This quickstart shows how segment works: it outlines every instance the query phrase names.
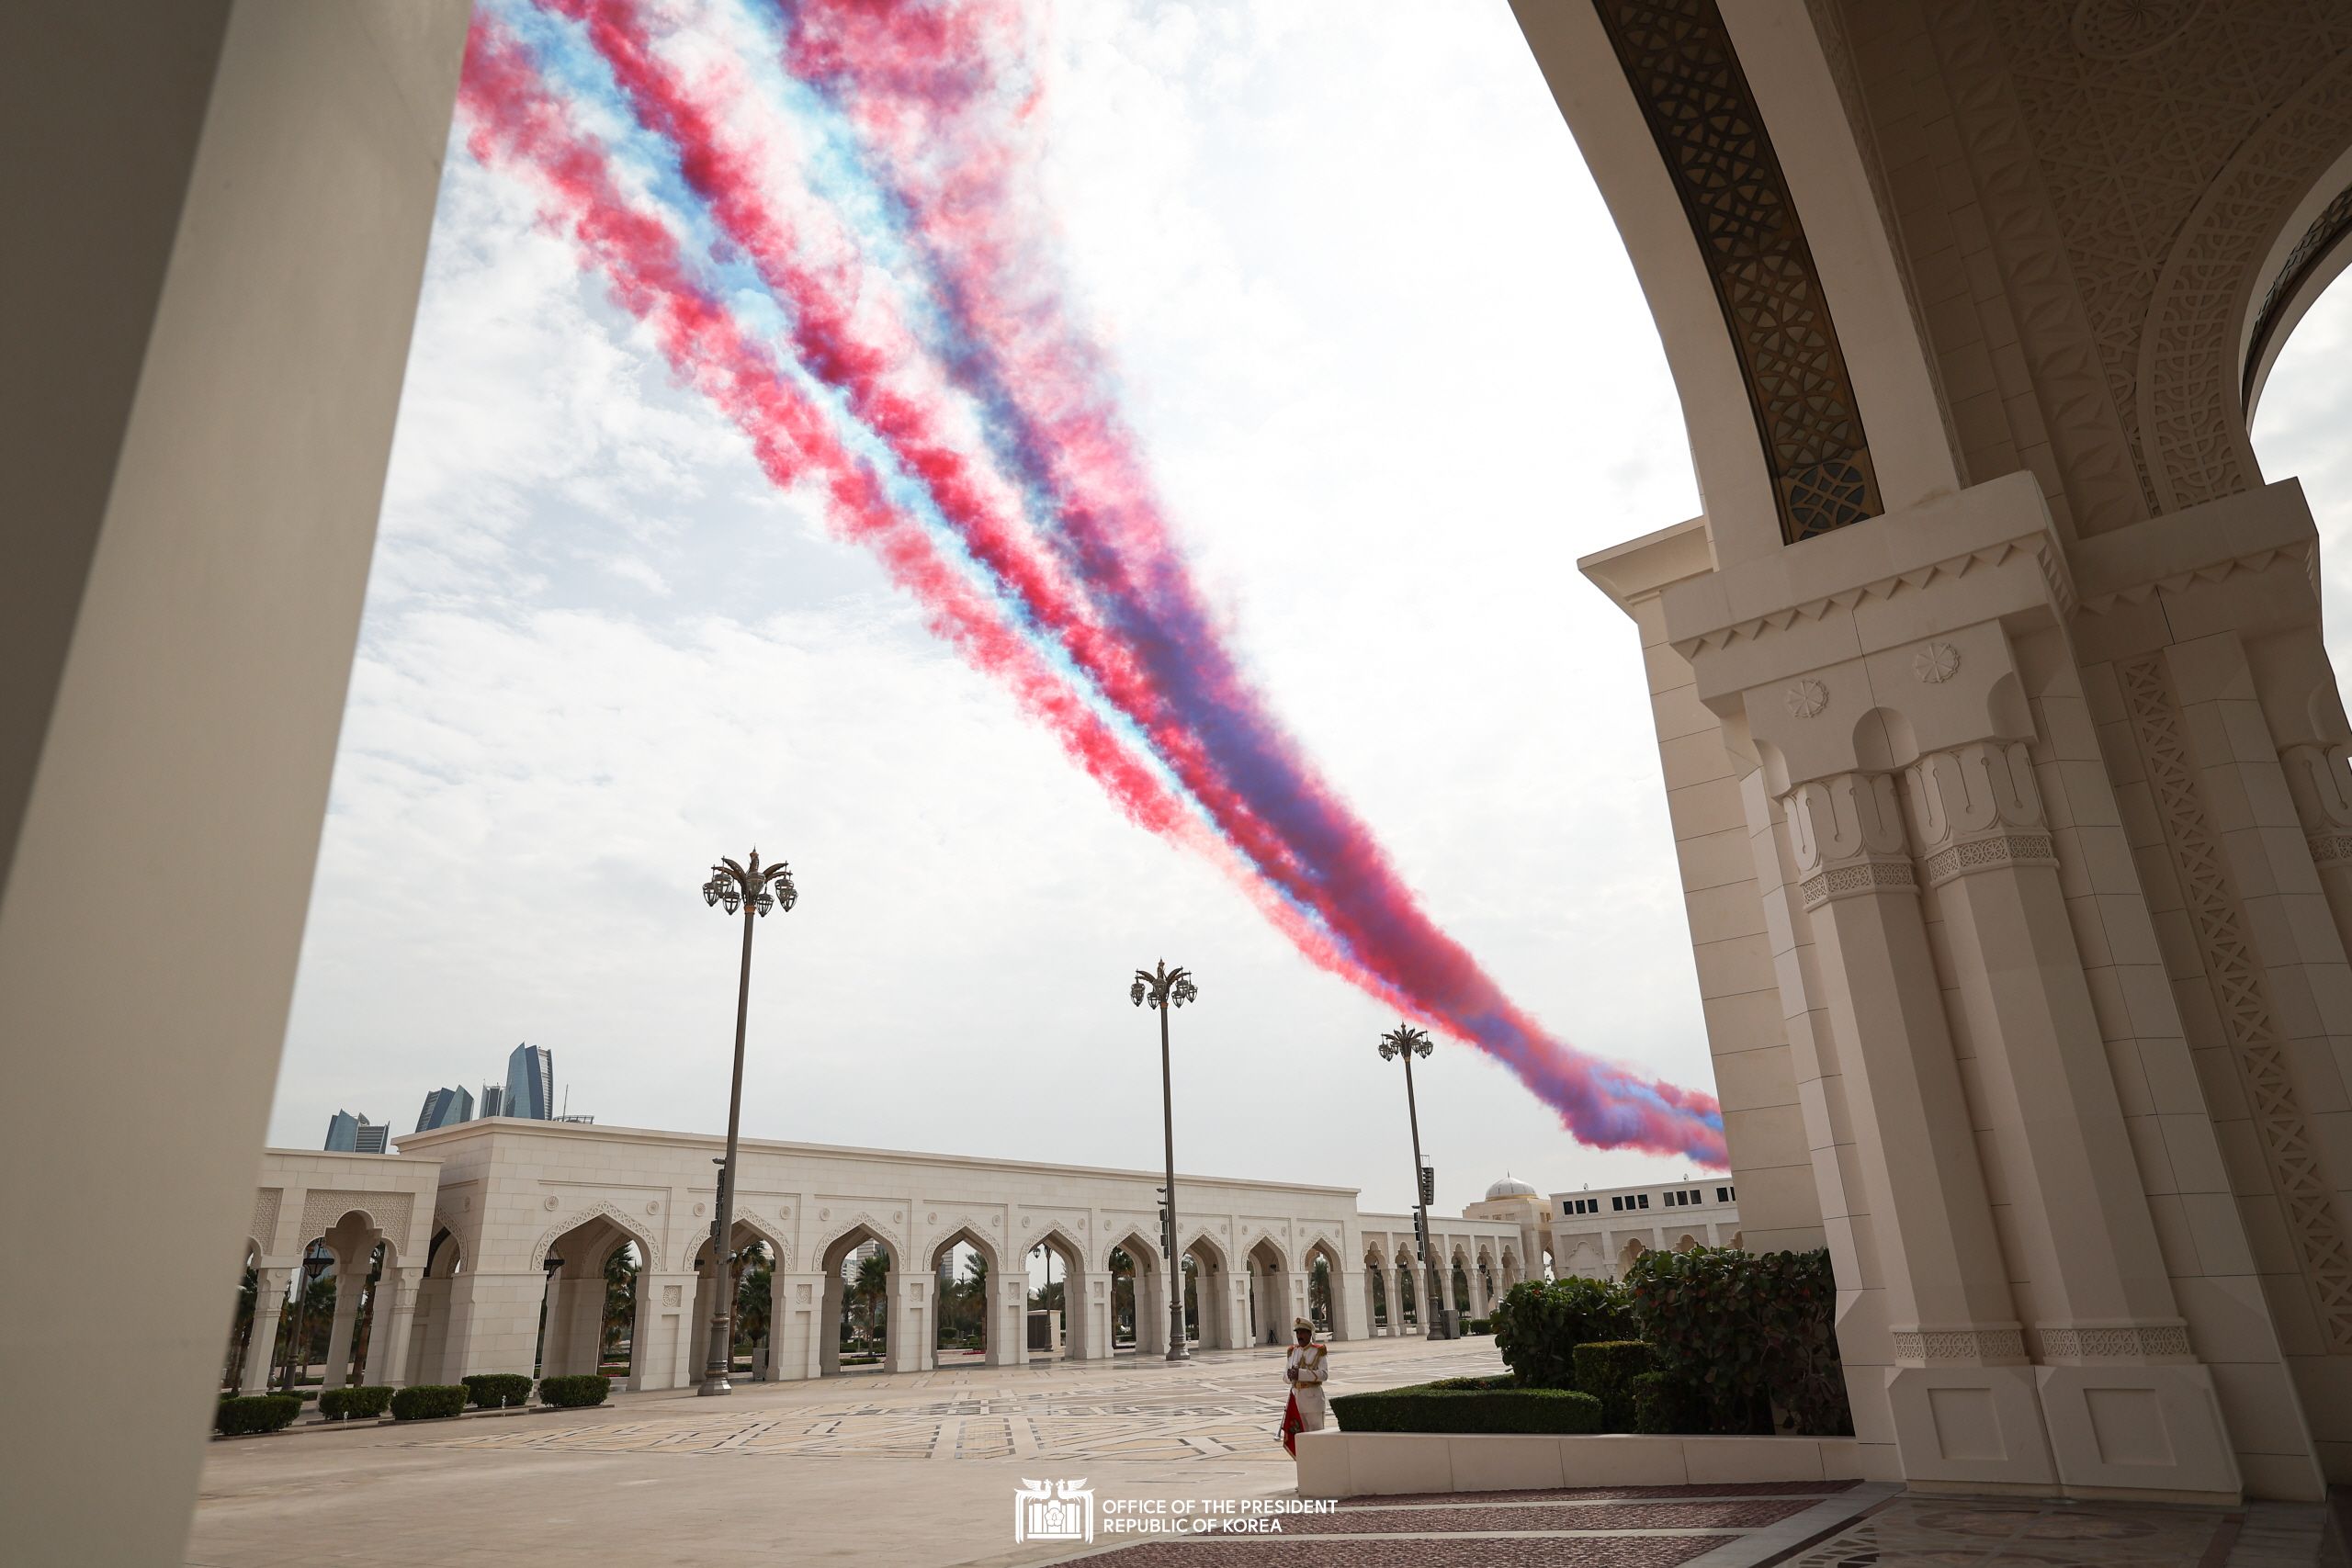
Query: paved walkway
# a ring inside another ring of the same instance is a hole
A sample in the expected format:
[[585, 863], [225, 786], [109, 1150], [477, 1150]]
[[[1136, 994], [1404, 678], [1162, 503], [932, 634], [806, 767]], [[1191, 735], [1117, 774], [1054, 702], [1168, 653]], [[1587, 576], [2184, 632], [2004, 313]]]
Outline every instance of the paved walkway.
[[[1208, 1353], [1182, 1365], [1136, 1359], [743, 1385], [725, 1401], [683, 1393], [626, 1396], [603, 1409], [303, 1432], [211, 1445], [187, 1561], [202, 1568], [415, 1568], [419, 1564], [651, 1565], [726, 1562], [1010, 1568], [1080, 1557], [1088, 1568], [2300, 1568], [2319, 1563], [2319, 1509], [2265, 1505], [2233, 1510], [1922, 1497], [1841, 1484], [1600, 1489], [1351, 1500], [1327, 1515], [1281, 1515], [1281, 1534], [1124, 1541], [1099, 1529], [1094, 1546], [1013, 1541], [1015, 1494], [1039, 1481], [1071, 1483], [1107, 1507], [1295, 1499], [1295, 1470], [1274, 1437], [1283, 1394], [1279, 1349]], [[1334, 1346], [1335, 1393], [1501, 1370], [1489, 1338], [1431, 1346], [1411, 1338]]]

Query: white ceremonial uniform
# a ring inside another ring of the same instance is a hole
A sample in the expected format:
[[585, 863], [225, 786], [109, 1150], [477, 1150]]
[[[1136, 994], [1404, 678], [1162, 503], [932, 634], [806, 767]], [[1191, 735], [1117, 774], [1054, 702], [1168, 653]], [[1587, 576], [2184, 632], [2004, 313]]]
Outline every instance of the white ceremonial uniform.
[[1318, 1431], [1324, 1427], [1328, 1408], [1325, 1384], [1328, 1374], [1328, 1348], [1321, 1344], [1292, 1345], [1286, 1361], [1304, 1431]]

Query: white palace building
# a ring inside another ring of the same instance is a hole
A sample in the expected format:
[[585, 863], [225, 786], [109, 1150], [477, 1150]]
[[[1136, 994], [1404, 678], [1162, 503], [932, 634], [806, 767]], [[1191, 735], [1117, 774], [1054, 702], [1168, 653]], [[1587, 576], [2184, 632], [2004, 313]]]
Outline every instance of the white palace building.
[[[364, 1366], [351, 1364], [361, 1292], [340, 1291], [327, 1355], [327, 1382], [447, 1383], [481, 1371], [556, 1374], [596, 1371], [610, 1257], [633, 1243], [639, 1259], [628, 1386], [673, 1389], [699, 1382], [712, 1309], [711, 1209], [720, 1138], [709, 1134], [490, 1118], [405, 1136], [393, 1155], [266, 1150], [243, 1258], [255, 1272], [256, 1305], [239, 1383], [250, 1391], [267, 1382], [280, 1310], [305, 1254], [322, 1245], [338, 1276], [365, 1278], [379, 1248], [381, 1331], [370, 1331]], [[744, 1141], [730, 1253], [738, 1269], [758, 1242], [775, 1261], [770, 1325], [757, 1375], [787, 1381], [838, 1372], [845, 1261], [868, 1243], [890, 1259], [887, 1369], [916, 1371], [934, 1365], [937, 1266], [960, 1243], [986, 1258], [994, 1300], [984, 1328], [984, 1358], [991, 1366], [1029, 1360], [1027, 1255], [1046, 1247], [1066, 1280], [1066, 1356], [1085, 1360], [1113, 1355], [1114, 1251], [1135, 1261], [1136, 1351], [1164, 1351], [1168, 1324], [1156, 1173], [790, 1143]], [[1194, 1338], [1210, 1348], [1280, 1342], [1308, 1306], [1310, 1273], [1329, 1270], [1329, 1331], [1341, 1340], [1405, 1331], [1425, 1292], [1410, 1215], [1359, 1213], [1354, 1189], [1178, 1175], [1179, 1236], [1196, 1280]], [[1549, 1245], [1538, 1201], [1533, 1218], [1515, 1208], [1488, 1217], [1430, 1217], [1431, 1248], [1461, 1314], [1479, 1317]]]

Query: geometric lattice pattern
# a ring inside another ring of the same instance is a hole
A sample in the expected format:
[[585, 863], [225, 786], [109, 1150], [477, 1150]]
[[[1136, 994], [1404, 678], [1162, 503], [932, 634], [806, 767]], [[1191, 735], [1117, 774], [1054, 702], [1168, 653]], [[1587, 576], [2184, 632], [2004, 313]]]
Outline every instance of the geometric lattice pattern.
[[2145, 772], [2183, 888], [2208, 982], [2251, 1104], [2256, 1132], [2325, 1336], [2335, 1353], [2352, 1353], [2352, 1257], [2289, 1073], [2257, 958], [2195, 782], [2179, 710], [2168, 687], [2161, 655], [2149, 655], [2119, 664], [2122, 694]]
[[1875, 516], [1883, 511], [1855, 395], [1805, 235], [1714, 0], [1599, 0], [1599, 13], [1682, 202], [1738, 355], [1774, 487], [1784, 540], [1792, 543]]

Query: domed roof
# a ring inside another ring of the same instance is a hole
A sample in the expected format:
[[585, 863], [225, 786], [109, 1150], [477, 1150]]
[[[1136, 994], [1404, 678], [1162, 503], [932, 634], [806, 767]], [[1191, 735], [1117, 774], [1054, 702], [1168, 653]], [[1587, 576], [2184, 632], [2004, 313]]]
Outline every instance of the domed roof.
[[1490, 1186], [1486, 1194], [1487, 1199], [1490, 1201], [1508, 1197], [1541, 1195], [1535, 1186], [1508, 1176]]

